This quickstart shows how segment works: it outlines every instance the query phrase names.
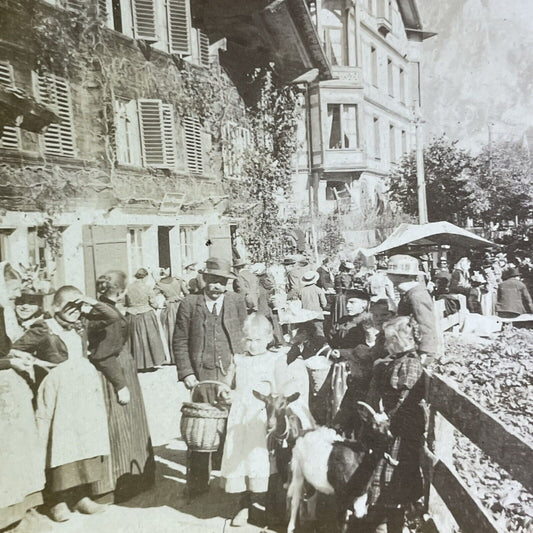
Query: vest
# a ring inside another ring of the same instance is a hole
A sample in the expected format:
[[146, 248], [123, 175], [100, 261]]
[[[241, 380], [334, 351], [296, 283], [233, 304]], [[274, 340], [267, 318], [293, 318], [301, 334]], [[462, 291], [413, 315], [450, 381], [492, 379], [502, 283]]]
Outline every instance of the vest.
[[217, 315], [213, 314], [207, 309], [206, 315], [205, 332], [205, 342], [202, 360], [202, 367], [211, 370], [217, 368], [226, 371], [232, 360], [232, 355], [231, 346], [226, 332], [222, 323], [222, 318], [223, 310]]

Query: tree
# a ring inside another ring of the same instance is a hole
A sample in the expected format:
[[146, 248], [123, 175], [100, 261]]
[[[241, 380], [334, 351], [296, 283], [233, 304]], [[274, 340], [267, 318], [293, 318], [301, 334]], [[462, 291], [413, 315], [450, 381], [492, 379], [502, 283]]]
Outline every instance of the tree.
[[472, 176], [473, 185], [476, 193], [473, 199], [472, 208], [476, 217], [486, 222], [503, 222], [517, 218], [523, 220], [531, 216], [533, 209], [533, 202], [532, 163], [526, 149], [518, 142], [505, 142], [485, 146], [474, 161]]
[[[429, 221], [445, 220], [456, 223], [464, 221], [472, 214], [472, 202], [475, 196], [475, 191], [470, 180], [473, 163], [473, 159], [470, 153], [457, 147], [457, 141], [449, 141], [445, 136], [433, 139], [424, 150], [424, 165]], [[403, 159], [397, 168], [389, 177], [389, 192], [391, 201], [397, 204], [409, 215], [418, 215], [417, 183], [416, 168], [416, 155], [413, 151]]]

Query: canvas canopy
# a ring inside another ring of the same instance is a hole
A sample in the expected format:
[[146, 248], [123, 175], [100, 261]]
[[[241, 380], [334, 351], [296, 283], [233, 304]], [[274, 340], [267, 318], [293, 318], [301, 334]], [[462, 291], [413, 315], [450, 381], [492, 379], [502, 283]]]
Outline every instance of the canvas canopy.
[[420, 225], [403, 223], [383, 242], [378, 246], [366, 250], [365, 254], [374, 255], [397, 249], [404, 248], [420, 249], [443, 245], [448, 245], [452, 247], [467, 248], [484, 248], [497, 246], [496, 244], [473, 233], [448, 222], [442, 221]]

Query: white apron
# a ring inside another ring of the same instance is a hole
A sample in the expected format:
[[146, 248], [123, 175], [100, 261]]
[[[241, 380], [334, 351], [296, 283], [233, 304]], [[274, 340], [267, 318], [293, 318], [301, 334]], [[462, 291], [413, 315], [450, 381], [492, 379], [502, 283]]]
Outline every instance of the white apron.
[[46, 468], [53, 468], [76, 461], [110, 454], [110, 449], [107, 418], [101, 378], [94, 366], [83, 355], [83, 340], [77, 332], [64, 330], [55, 320], [51, 319], [46, 321], [52, 332], [60, 337], [67, 347], [68, 359], [52, 369], [40, 385], [37, 400], [37, 419], [40, 437], [47, 451], [46, 458]]

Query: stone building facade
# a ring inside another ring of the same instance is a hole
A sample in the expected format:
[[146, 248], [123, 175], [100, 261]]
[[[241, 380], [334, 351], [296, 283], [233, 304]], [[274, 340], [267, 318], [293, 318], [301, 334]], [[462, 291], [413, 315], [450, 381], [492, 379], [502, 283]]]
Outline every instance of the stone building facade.
[[[210, 254], [232, 259], [232, 239], [237, 223], [225, 217], [227, 180], [238, 178], [238, 151], [249, 133], [238, 124], [246, 112], [242, 98], [244, 74], [231, 51], [243, 49], [231, 42], [235, 25], [217, 29], [215, 20], [208, 35], [196, 13], [206, 2], [190, 0], [92, 0], [86, 3], [72, 0], [3, 0], [2, 37], [0, 44], [0, 88], [3, 94], [19, 91], [50, 108], [62, 119], [40, 132], [29, 132], [16, 122], [3, 127], [0, 144], [0, 258], [16, 265], [38, 265], [53, 285], [72, 284], [94, 294], [94, 279], [107, 269], [120, 269], [132, 276], [139, 267], [168, 268], [178, 275], [188, 263], [204, 261]], [[253, 9], [267, 14], [259, 22], [259, 35], [268, 36], [269, 15], [287, 7], [281, 1], [272, 12], [268, 2], [255, 2]], [[305, 51], [306, 42], [301, 47], [305, 61], [290, 56], [291, 77], [314, 66]], [[262, 46], [264, 63], [275, 59], [272, 50]], [[305, 18], [309, 16], [304, 2], [286, 1], [298, 5]], [[292, 20], [293, 35], [299, 35]]]

